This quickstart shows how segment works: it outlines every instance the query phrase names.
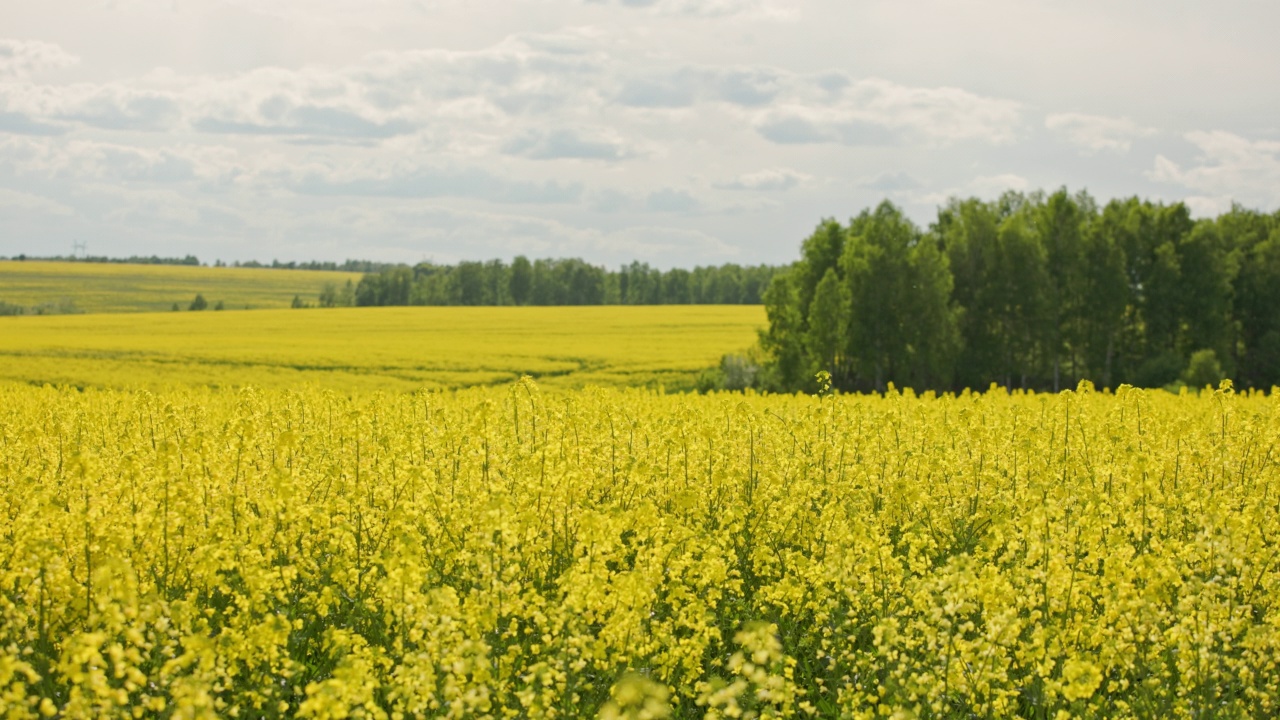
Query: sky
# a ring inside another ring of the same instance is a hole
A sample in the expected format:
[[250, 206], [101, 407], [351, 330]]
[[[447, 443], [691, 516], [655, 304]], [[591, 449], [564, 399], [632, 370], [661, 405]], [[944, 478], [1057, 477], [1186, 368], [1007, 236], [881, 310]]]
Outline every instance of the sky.
[[663, 268], [726, 263], [786, 263], [823, 217], [848, 218], [889, 198], [924, 229], [949, 197], [997, 197], [1006, 190], [1086, 190], [1101, 201], [1128, 196], [1186, 202], [1196, 216], [1213, 216], [1237, 203], [1270, 212], [1280, 208], [1280, 3], [1267, 0], [616, 0], [5, 0], [0, 3], [0, 256], [70, 254], [78, 242], [92, 255], [196, 255], [204, 262], [366, 259], [414, 263], [515, 257], [576, 257], [611, 266], [638, 260]]

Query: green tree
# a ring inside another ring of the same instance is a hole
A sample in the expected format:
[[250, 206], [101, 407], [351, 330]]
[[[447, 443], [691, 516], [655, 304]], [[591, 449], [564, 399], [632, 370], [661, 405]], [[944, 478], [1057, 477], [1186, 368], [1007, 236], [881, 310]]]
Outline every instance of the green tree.
[[605, 274], [603, 269], [576, 259], [569, 262], [567, 266], [567, 287], [566, 300], [568, 304], [577, 305], [603, 305], [605, 293]]
[[954, 380], [962, 386], [984, 388], [992, 382], [1002, 379], [998, 370], [1002, 365], [1004, 354], [998, 305], [1002, 278], [997, 267], [1000, 212], [995, 204], [972, 198], [963, 200], [954, 199], [941, 209], [932, 230], [946, 255], [953, 282], [952, 301], [957, 310], [958, 351], [953, 364]]
[[355, 285], [349, 278], [337, 295], [336, 305], [342, 307], [352, 307], [355, 303]]
[[508, 305], [512, 304], [510, 293], [510, 269], [501, 260], [495, 259], [484, 263], [484, 303], [488, 305]]
[[359, 306], [409, 305], [418, 271], [405, 265], [397, 265], [378, 273], [370, 273], [363, 276], [354, 291], [355, 304]]
[[533, 279], [533, 267], [526, 256], [518, 256], [512, 261], [509, 284], [512, 302], [517, 305], [526, 305], [530, 303]]
[[851, 300], [851, 318], [847, 340], [847, 356], [856, 359], [857, 375], [877, 390], [882, 392], [889, 381], [904, 385], [912, 365], [913, 340], [920, 341], [917, 328], [909, 325], [905, 310], [910, 304], [910, 296], [913, 291], [912, 249], [919, 241], [921, 232], [891, 203], [885, 200], [873, 211], [865, 211], [851, 221], [840, 261]]
[[1046, 323], [1045, 351], [1052, 366], [1052, 388], [1056, 393], [1063, 385], [1063, 364], [1065, 359], [1071, 377], [1068, 383], [1072, 387], [1079, 378], [1081, 361], [1076, 356], [1085, 344], [1084, 318], [1085, 290], [1085, 264], [1083, 239], [1094, 205], [1087, 194], [1072, 196], [1063, 188], [1045, 198], [1034, 196], [1029, 210], [1031, 223], [1045, 251], [1048, 284], [1045, 289]]
[[[1177, 380], [1198, 351], [1197, 367], [1210, 367], [1202, 351], [1209, 351], [1224, 375], [1239, 377], [1248, 388], [1280, 382], [1280, 212], [1269, 216], [1237, 208], [1214, 221], [1193, 221], [1184, 204], [1161, 205], [1134, 198], [1109, 202], [1101, 212], [1089, 194], [1007, 193], [994, 202], [957, 198], [942, 208], [926, 236], [888, 202], [855, 217], [845, 230], [826, 220], [801, 244], [801, 258], [784, 274], [776, 274], [763, 296], [770, 325], [761, 335], [766, 386], [791, 390], [806, 387], [814, 370], [829, 370], [837, 386], [883, 389], [888, 382], [915, 387], [985, 387], [989, 381], [1030, 389], [1057, 389], [1087, 378], [1104, 387], [1126, 382], [1154, 388]], [[719, 297], [717, 274], [701, 269], [695, 273], [699, 301]], [[837, 280], [845, 288], [839, 300], [829, 287]], [[843, 351], [831, 352], [836, 338], [843, 338]], [[838, 247], [840, 259], [833, 268], [830, 259]]]
[[652, 268], [646, 263], [634, 261], [628, 265], [624, 266], [619, 273], [619, 286], [620, 302], [631, 305], [648, 304], [656, 304], [658, 286], [651, 279]]
[[848, 287], [837, 274], [836, 268], [828, 268], [816, 288], [808, 313], [808, 329], [805, 336], [805, 344], [809, 357], [809, 367], [825, 370], [838, 379], [844, 375], [842, 355], [847, 343], [846, 338], [851, 308], [851, 300]]
[[763, 299], [768, 322], [767, 327], [760, 332], [760, 345], [767, 359], [763, 372], [762, 383], [768, 390], [791, 391], [801, 388], [809, 377], [806, 355], [804, 351], [805, 323], [797, 298], [793, 271], [776, 274], [764, 293]]
[[189, 310], [194, 311], [203, 311], [209, 306], [202, 294], [197, 294], [189, 306]]
[[925, 236], [912, 247], [910, 257], [910, 290], [907, 295], [906, 313], [910, 320], [908, 328], [910, 366], [909, 381], [914, 387], [946, 387], [953, 381], [956, 356], [959, 343], [958, 312], [952, 300], [954, 281], [946, 255], [935, 237]]
[[1236, 270], [1235, 256], [1228, 251], [1218, 224], [1208, 219], [1196, 223], [1178, 245], [1179, 265], [1182, 271], [1179, 280], [1180, 300], [1179, 347], [1180, 354], [1190, 354], [1192, 350], [1212, 349], [1218, 359], [1228, 364], [1226, 370], [1229, 375], [1234, 371], [1230, 343], [1234, 336], [1232, 329], [1232, 286]]
[[661, 304], [688, 304], [692, 302], [691, 281], [691, 273], [687, 270], [680, 268], [674, 268], [663, 273], [661, 288], [662, 288]]
[[1001, 369], [1005, 386], [1033, 387], [1041, 359], [1052, 331], [1048, 330], [1050, 295], [1046, 251], [1023, 211], [1005, 217], [998, 226], [996, 272], [1000, 280], [995, 286], [996, 309], [999, 325], [1000, 347], [1002, 356]]
[[318, 305], [322, 308], [331, 308], [337, 306], [338, 289], [336, 284], [332, 282], [326, 282], [322, 287], [318, 297]]
[[817, 286], [829, 269], [835, 269], [839, 276], [842, 272], [839, 266], [848, 232], [841, 224], [833, 219], [825, 219], [817, 226], [812, 234], [802, 242], [800, 262], [794, 268], [794, 279], [799, 307], [807, 310], [812, 303]]
[[414, 273], [411, 268], [401, 265], [393, 268], [389, 271], [383, 285], [384, 300], [380, 305], [389, 305], [400, 306], [409, 305], [412, 288], [414, 281]]
[[1179, 378], [1186, 386], [1199, 390], [1207, 386], [1216, 387], [1226, 376], [1223, 370], [1215, 352], [1211, 349], [1203, 349], [1192, 352], [1187, 368]]
[[383, 295], [382, 291], [383, 273], [368, 273], [363, 276], [356, 287], [355, 300], [357, 306], [377, 306], [382, 304]]
[[465, 261], [460, 263], [452, 270], [456, 277], [456, 283], [458, 290], [457, 304], [468, 306], [476, 306], [486, 304], [485, 299], [484, 267], [482, 263]]
[[1083, 298], [1080, 308], [1079, 347], [1073, 346], [1073, 352], [1078, 352], [1083, 359], [1084, 368], [1079, 374], [1090, 379], [1100, 387], [1113, 387], [1113, 363], [1123, 333], [1129, 294], [1125, 273], [1126, 262], [1124, 252], [1100, 219], [1091, 225], [1083, 237], [1083, 254], [1088, 260], [1082, 267], [1082, 286]]
[[1280, 308], [1280, 212], [1270, 215], [1236, 206], [1216, 220], [1226, 245], [1230, 248], [1238, 268], [1233, 282], [1232, 303], [1232, 349], [1235, 353], [1234, 363], [1241, 386], [1264, 389], [1280, 384], [1280, 313], [1275, 309]]
[[1135, 198], [1113, 201], [1104, 209], [1102, 220], [1124, 253], [1129, 298], [1118, 356], [1120, 381], [1142, 386], [1162, 386], [1176, 380], [1179, 369], [1185, 365], [1185, 359], [1180, 353], [1181, 317], [1183, 310], [1180, 287], [1182, 271], [1178, 246], [1193, 224], [1186, 207], [1180, 203], [1170, 206], [1158, 205]]

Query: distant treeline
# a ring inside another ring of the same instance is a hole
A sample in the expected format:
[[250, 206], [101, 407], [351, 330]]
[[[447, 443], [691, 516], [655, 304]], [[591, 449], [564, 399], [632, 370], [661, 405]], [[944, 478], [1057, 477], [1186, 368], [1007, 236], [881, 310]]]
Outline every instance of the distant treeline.
[[[220, 260], [214, 262], [213, 267], [229, 267], [258, 268], [321, 271], [334, 271], [368, 273], [380, 272], [396, 266], [392, 263], [350, 259], [340, 263], [332, 261], [285, 262], [274, 260], [269, 263], [254, 261], [234, 261], [228, 264]], [[49, 256], [39, 257], [22, 254], [9, 258], [16, 261], [32, 261], [159, 265], [203, 266], [197, 256], [187, 255], [183, 257], [133, 256], [119, 258], [103, 256]]]
[[828, 371], [833, 388], [882, 391], [889, 383], [918, 390], [986, 389], [992, 382], [1010, 388], [1057, 390], [1087, 379], [1099, 387], [1201, 385], [1229, 376], [1238, 387], [1267, 389], [1280, 383], [1280, 216], [1237, 207], [1214, 219], [1194, 220], [1183, 203], [1165, 205], [1134, 198], [1112, 201], [1100, 208], [1088, 194], [1053, 193], [1007, 194], [995, 202], [957, 198], [939, 209], [936, 221], [923, 231], [889, 202], [855, 216], [847, 225], [826, 219], [802, 245], [801, 259], [775, 278], [764, 297], [769, 323], [750, 368], [739, 358], [727, 358], [722, 374], [726, 385], [748, 383], [776, 390], [815, 389], [815, 373]]
[[[275, 260], [268, 264], [255, 261], [233, 262], [230, 267], [281, 269], [319, 271], [334, 271], [368, 273], [377, 273], [395, 267], [395, 263], [378, 262], [363, 260], [349, 260], [339, 263], [331, 261], [283, 262]], [[226, 266], [219, 261], [214, 266]]]
[[532, 261], [520, 255], [508, 265], [500, 260], [461, 262], [453, 266], [422, 263], [412, 267], [402, 265], [365, 275], [351, 292], [328, 286], [320, 296], [320, 306], [351, 304], [362, 306], [414, 305], [463, 306], [526, 305], [564, 305], [761, 304], [764, 292], [778, 268], [766, 265], [746, 266], [731, 264], [683, 269], [660, 270], [637, 261], [613, 271], [578, 259], [542, 259]]
[[133, 256], [118, 258], [103, 256], [30, 256], [21, 254], [8, 259], [19, 261], [73, 262], [88, 263], [117, 264], [174, 265], [197, 266], [201, 264], [198, 258], [191, 254], [183, 257]]

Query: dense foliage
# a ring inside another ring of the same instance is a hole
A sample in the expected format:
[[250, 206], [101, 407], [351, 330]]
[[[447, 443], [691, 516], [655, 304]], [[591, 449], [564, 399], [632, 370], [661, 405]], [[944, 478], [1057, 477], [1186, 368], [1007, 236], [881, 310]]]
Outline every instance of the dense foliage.
[[843, 225], [828, 219], [803, 243], [801, 259], [773, 282], [764, 297], [771, 325], [761, 338], [767, 361], [760, 383], [776, 389], [811, 389], [815, 371], [826, 369], [839, 389], [883, 389], [890, 383], [922, 389], [986, 388], [990, 385], [1057, 390], [1085, 378], [1105, 388], [1125, 383], [1148, 387], [1233, 377], [1239, 386], [1265, 389], [1280, 383], [1280, 217], [1237, 207], [1214, 219], [1193, 220], [1184, 204], [1165, 205], [1135, 199], [1115, 200], [1100, 209], [1088, 194], [1051, 193], [1009, 193], [997, 201], [951, 200], [926, 232], [918, 228], [888, 201]]
[[[531, 261], [520, 255], [509, 265], [498, 259], [485, 262], [462, 262], [454, 266], [423, 263], [413, 267], [399, 266], [374, 274], [366, 274], [355, 289], [352, 299], [357, 306], [408, 305], [533, 305], [537, 306], [568, 305], [759, 304], [776, 270], [769, 266], [742, 266], [734, 264], [662, 271], [637, 261], [613, 271], [575, 259], [542, 259]], [[330, 304], [322, 297], [321, 305]]]
[[1028, 717], [1259, 718], [1280, 714], [1280, 570], [1277, 559], [1280, 398], [1222, 390], [1197, 396], [1140, 391], [924, 396], [672, 396], [640, 391], [543, 392], [527, 381], [500, 390], [349, 397], [325, 391], [83, 391], [0, 384], [0, 708], [5, 718], [412, 718]]

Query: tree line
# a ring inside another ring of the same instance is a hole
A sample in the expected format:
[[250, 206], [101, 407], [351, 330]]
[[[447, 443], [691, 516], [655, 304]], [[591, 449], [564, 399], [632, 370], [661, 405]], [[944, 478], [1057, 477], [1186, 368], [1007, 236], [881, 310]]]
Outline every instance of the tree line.
[[351, 304], [359, 306], [411, 305], [479, 306], [486, 305], [564, 305], [761, 304], [764, 292], [778, 269], [768, 265], [744, 266], [734, 264], [661, 270], [637, 261], [613, 271], [578, 259], [529, 259], [519, 255], [509, 265], [501, 260], [461, 262], [451, 266], [424, 262], [414, 266], [400, 265], [379, 272], [365, 274], [349, 295], [350, 303], [344, 302], [342, 289], [327, 286], [320, 296], [320, 306]]
[[1280, 212], [1271, 215], [1237, 206], [1216, 218], [1195, 220], [1184, 203], [1164, 204], [1134, 198], [1114, 200], [1101, 207], [1087, 193], [1051, 193], [1009, 193], [995, 201], [952, 199], [927, 229], [919, 228], [888, 200], [843, 224], [828, 218], [802, 243], [800, 259], [774, 278], [763, 298], [769, 319], [755, 354], [751, 384], [774, 390], [813, 390], [817, 372], [827, 371], [834, 389], [883, 391], [890, 384], [922, 390], [984, 389], [993, 383], [1006, 387], [1057, 391], [1088, 379], [1099, 387], [1193, 385], [1230, 376], [1238, 387], [1267, 389], [1280, 383]]
[[[395, 266], [395, 263], [348, 259], [342, 262], [330, 261], [285, 261], [273, 260], [269, 263], [253, 260], [227, 263], [221, 260], [214, 260], [213, 267], [259, 268], [322, 271], [332, 271], [370, 273], [380, 272]], [[23, 253], [10, 258], [0, 257], [0, 260], [10, 259], [19, 261], [71, 262], [105, 264], [174, 265], [187, 266], [207, 266], [194, 255], [188, 255], [180, 257], [144, 256], [130, 256], [126, 257], [61, 255], [49, 256], [30, 256]]]
[[193, 255], [187, 255], [182, 257], [140, 256], [117, 257], [101, 256], [78, 256], [74, 255], [66, 256], [57, 255], [53, 256], [29, 256], [25, 254], [20, 254], [9, 258], [0, 257], [0, 260], [7, 259], [18, 261], [73, 262], [103, 264], [179, 265], [186, 266], [197, 266], [201, 264], [197, 256]]
[[[233, 261], [229, 267], [324, 271], [334, 271], [367, 273], [380, 272], [393, 267], [395, 263], [348, 259], [342, 262], [328, 261], [285, 261], [273, 260], [269, 263], [254, 261]], [[215, 267], [227, 267], [227, 263], [220, 261], [215, 261]]]

